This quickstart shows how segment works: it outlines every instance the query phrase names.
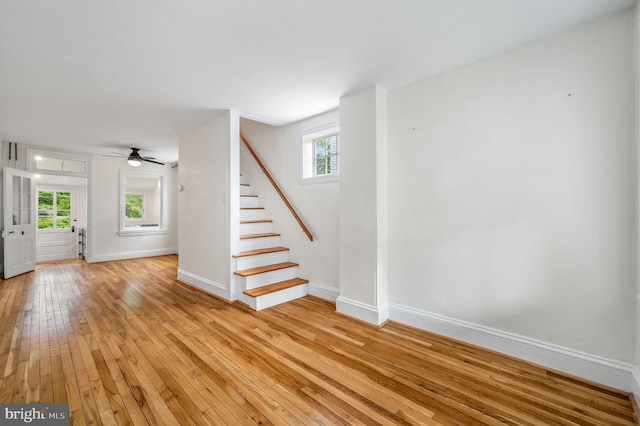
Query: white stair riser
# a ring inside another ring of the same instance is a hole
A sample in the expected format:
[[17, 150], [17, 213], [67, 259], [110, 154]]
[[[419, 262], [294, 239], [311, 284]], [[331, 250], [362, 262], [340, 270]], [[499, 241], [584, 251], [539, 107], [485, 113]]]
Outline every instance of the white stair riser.
[[248, 290], [279, 282], [295, 278], [298, 276], [298, 266], [263, 273], [246, 277], [239, 277], [240, 288], [244, 290]]
[[273, 237], [254, 238], [248, 239], [244, 239], [240, 240], [239, 245], [239, 251], [246, 251], [265, 248], [275, 247], [280, 246], [280, 236], [275, 236]]
[[241, 302], [245, 303], [255, 310], [260, 310], [303, 297], [308, 294], [307, 284], [301, 284], [301, 285], [282, 290], [254, 298], [243, 293], [240, 298]]
[[249, 296], [243, 293], [239, 293], [238, 300], [243, 303], [244, 303], [253, 309], [256, 310], [256, 298], [254, 297]]
[[258, 207], [258, 198], [256, 197], [240, 197], [240, 207]]
[[242, 270], [279, 263], [283, 263], [289, 261], [289, 251], [280, 251], [278, 252], [268, 253], [257, 255], [248, 256], [236, 258], [236, 270]]
[[248, 209], [244, 210], [240, 210], [240, 219], [241, 221], [248, 220], [261, 220], [265, 218], [264, 209]]
[[241, 223], [239, 229], [240, 235], [246, 235], [266, 233], [273, 233], [273, 222], [258, 222], [256, 223]]
[[246, 195], [251, 194], [251, 189], [249, 186], [241, 185], [240, 188], [240, 195]]

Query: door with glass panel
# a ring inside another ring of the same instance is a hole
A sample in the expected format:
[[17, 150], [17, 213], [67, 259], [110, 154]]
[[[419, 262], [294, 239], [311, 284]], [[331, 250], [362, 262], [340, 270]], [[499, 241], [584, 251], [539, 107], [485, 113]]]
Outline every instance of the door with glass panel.
[[5, 279], [34, 270], [36, 265], [36, 198], [33, 174], [20, 170], [4, 167], [3, 172], [3, 229], [2, 233], [4, 244], [3, 262]]
[[43, 187], [37, 186], [38, 217], [37, 236], [37, 262], [78, 258], [79, 244], [76, 229], [76, 217], [75, 210], [76, 190], [72, 188], [56, 187]]

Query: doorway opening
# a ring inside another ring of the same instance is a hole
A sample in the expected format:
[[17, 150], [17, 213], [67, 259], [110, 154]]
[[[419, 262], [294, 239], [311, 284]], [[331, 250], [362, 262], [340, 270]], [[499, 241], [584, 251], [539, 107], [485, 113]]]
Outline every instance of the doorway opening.
[[36, 262], [42, 262], [84, 258], [86, 245], [87, 211], [87, 179], [79, 177], [54, 175], [39, 175], [36, 182], [37, 221], [36, 242]]

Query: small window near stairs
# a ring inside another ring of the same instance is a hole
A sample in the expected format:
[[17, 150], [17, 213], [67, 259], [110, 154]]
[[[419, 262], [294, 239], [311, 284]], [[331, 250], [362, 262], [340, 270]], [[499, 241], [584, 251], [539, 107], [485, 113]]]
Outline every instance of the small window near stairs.
[[302, 172], [301, 179], [301, 183], [313, 183], [333, 181], [339, 180], [340, 168], [340, 142], [339, 127], [336, 123], [326, 126], [309, 130], [301, 133], [301, 168]]

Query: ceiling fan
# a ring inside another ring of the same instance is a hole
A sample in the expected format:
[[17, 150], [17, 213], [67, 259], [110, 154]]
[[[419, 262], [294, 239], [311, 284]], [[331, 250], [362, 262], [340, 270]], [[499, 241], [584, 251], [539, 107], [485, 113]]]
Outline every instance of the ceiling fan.
[[123, 154], [115, 152], [116, 156], [121, 157], [127, 157], [127, 160], [128, 164], [134, 167], [137, 167], [141, 165], [143, 161], [157, 164], [162, 165], [165, 164], [161, 162], [155, 161], [155, 157], [144, 157], [139, 154], [140, 148], [133, 148], [132, 146], [131, 150], [132, 152], [127, 156], [127, 154]]

